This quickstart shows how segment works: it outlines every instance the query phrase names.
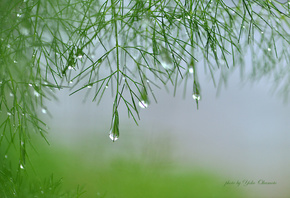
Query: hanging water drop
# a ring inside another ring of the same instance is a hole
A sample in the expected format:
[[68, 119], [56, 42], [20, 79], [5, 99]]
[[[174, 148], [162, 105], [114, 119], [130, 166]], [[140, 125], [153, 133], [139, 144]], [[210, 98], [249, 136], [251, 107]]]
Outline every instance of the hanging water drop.
[[114, 116], [113, 123], [109, 134], [109, 138], [114, 142], [114, 141], [118, 140], [119, 136], [119, 119], [118, 112], [116, 109]]
[[32, 87], [32, 84], [31, 83], [27, 84], [31, 87]]
[[88, 90], [89, 89], [93, 87], [90, 85], [87, 86]]
[[118, 136], [111, 131], [110, 130], [109, 136], [110, 138], [113, 142], [118, 140]]
[[76, 54], [77, 58], [79, 58], [79, 59], [83, 58], [84, 52], [83, 53], [82, 49], [78, 48]]
[[271, 48], [266, 49], [270, 52], [271, 50]]
[[44, 108], [42, 108], [41, 111], [44, 115], [45, 114], [47, 113], [47, 110]]
[[36, 91], [34, 89], [34, 93], [35, 97], [39, 97], [41, 95]]
[[9, 112], [7, 112], [7, 115], [9, 116], [13, 115]]
[[20, 165], [20, 169], [24, 169], [24, 167], [21, 163]]
[[9, 93], [10, 97], [13, 97], [15, 95], [13, 93]]
[[68, 69], [71, 70], [74, 68], [72, 66], [68, 66]]
[[22, 14], [19, 13], [18, 12], [16, 16], [19, 18], [22, 17]]
[[70, 84], [74, 83], [72, 82], [74, 81], [69, 81]]
[[142, 101], [139, 101], [139, 106], [144, 109], [145, 108], [149, 107], [148, 106], [148, 105], [144, 100], [140, 100]]
[[193, 74], [194, 71], [192, 67], [191, 66], [188, 70], [190, 74]]
[[16, 60], [13, 61], [16, 65], [17, 61]]
[[106, 85], [105, 87], [107, 90], [108, 86], [108, 85]]
[[163, 50], [160, 55], [161, 57], [161, 58], [160, 62], [163, 68], [167, 70], [172, 70], [174, 67], [172, 60], [172, 58], [169, 53], [167, 49], [163, 49]]
[[7, 155], [4, 156], [7, 160], [8, 156]]
[[194, 100], [195, 100], [199, 101], [200, 99], [200, 95], [198, 94], [193, 94], [192, 96]]

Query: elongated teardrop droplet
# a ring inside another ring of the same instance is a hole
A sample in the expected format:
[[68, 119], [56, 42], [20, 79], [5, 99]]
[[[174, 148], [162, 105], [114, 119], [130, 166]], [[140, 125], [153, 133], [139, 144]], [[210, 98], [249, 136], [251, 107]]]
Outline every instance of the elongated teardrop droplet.
[[119, 136], [119, 120], [118, 111], [116, 111], [114, 117], [112, 127], [109, 134], [110, 139], [114, 142], [114, 141], [118, 140]]
[[174, 67], [174, 65], [172, 61], [172, 58], [169, 53], [167, 49], [164, 49], [161, 53], [161, 55], [160, 53], [161, 58], [160, 62], [163, 68], [167, 70], [172, 70]]
[[144, 109], [147, 108], [150, 103], [149, 99], [148, 98], [147, 92], [145, 88], [143, 88], [141, 93], [140, 100], [138, 104], [140, 107]]

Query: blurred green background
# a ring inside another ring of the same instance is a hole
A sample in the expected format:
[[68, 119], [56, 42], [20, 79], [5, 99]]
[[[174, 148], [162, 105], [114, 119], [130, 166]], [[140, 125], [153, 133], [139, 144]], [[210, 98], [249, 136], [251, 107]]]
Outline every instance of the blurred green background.
[[[89, 137], [81, 138], [79, 143], [62, 145], [55, 141], [49, 146], [40, 140], [39, 144], [35, 145], [38, 153], [30, 152], [30, 158], [34, 171], [30, 168], [27, 168], [27, 174], [33, 175], [43, 181], [52, 175], [56, 180], [62, 178], [62, 191], [71, 191], [80, 188], [85, 192], [79, 197], [107, 197], [111, 198], [156, 197], [172, 198], [183, 197], [199, 197], [203, 198], [214, 197], [218, 198], [235, 197], [246, 197], [242, 190], [235, 187], [224, 187], [225, 178], [220, 174], [214, 172], [197, 166], [186, 166], [172, 160], [170, 156], [171, 149], [167, 142], [161, 137], [157, 138], [153, 142], [141, 145], [134, 146], [134, 139], [124, 139], [113, 144], [106, 142], [102, 142], [101, 138], [93, 137]], [[47, 193], [44, 189], [43, 196]]]

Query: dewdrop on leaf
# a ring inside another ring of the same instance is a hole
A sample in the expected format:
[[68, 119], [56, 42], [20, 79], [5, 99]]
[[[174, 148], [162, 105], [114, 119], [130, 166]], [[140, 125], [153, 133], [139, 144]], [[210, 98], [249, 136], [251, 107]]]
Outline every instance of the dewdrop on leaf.
[[144, 87], [141, 93], [140, 99], [141, 99], [138, 104], [139, 106], [140, 107], [144, 109], [147, 108], [150, 102], [149, 101], [147, 93], [145, 88]]
[[112, 127], [109, 134], [109, 138], [114, 142], [114, 141], [118, 140], [119, 136], [119, 120], [118, 111], [116, 111], [114, 116], [113, 123]]
[[160, 62], [163, 68], [167, 70], [172, 70], [174, 67], [174, 65], [172, 61], [172, 56], [171, 58], [170, 54], [167, 49], [163, 49], [161, 52], [160, 56], [161, 58]]

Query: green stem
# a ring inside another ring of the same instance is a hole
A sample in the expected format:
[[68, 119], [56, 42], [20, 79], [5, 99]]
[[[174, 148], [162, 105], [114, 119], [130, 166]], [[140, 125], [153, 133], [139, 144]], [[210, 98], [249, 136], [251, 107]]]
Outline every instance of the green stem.
[[[120, 67], [119, 52], [119, 48], [118, 35], [118, 31], [116, 15], [115, 8], [115, 4], [114, 0], [111, 0], [111, 5], [112, 3], [111, 7], [112, 7], [113, 20], [115, 32], [115, 37], [116, 41], [115, 39], [116, 53], [117, 69], [117, 86], [116, 97], [115, 102], [117, 102], [117, 100], [119, 92], [119, 79]], [[116, 103], [116, 109], [118, 105]]]

